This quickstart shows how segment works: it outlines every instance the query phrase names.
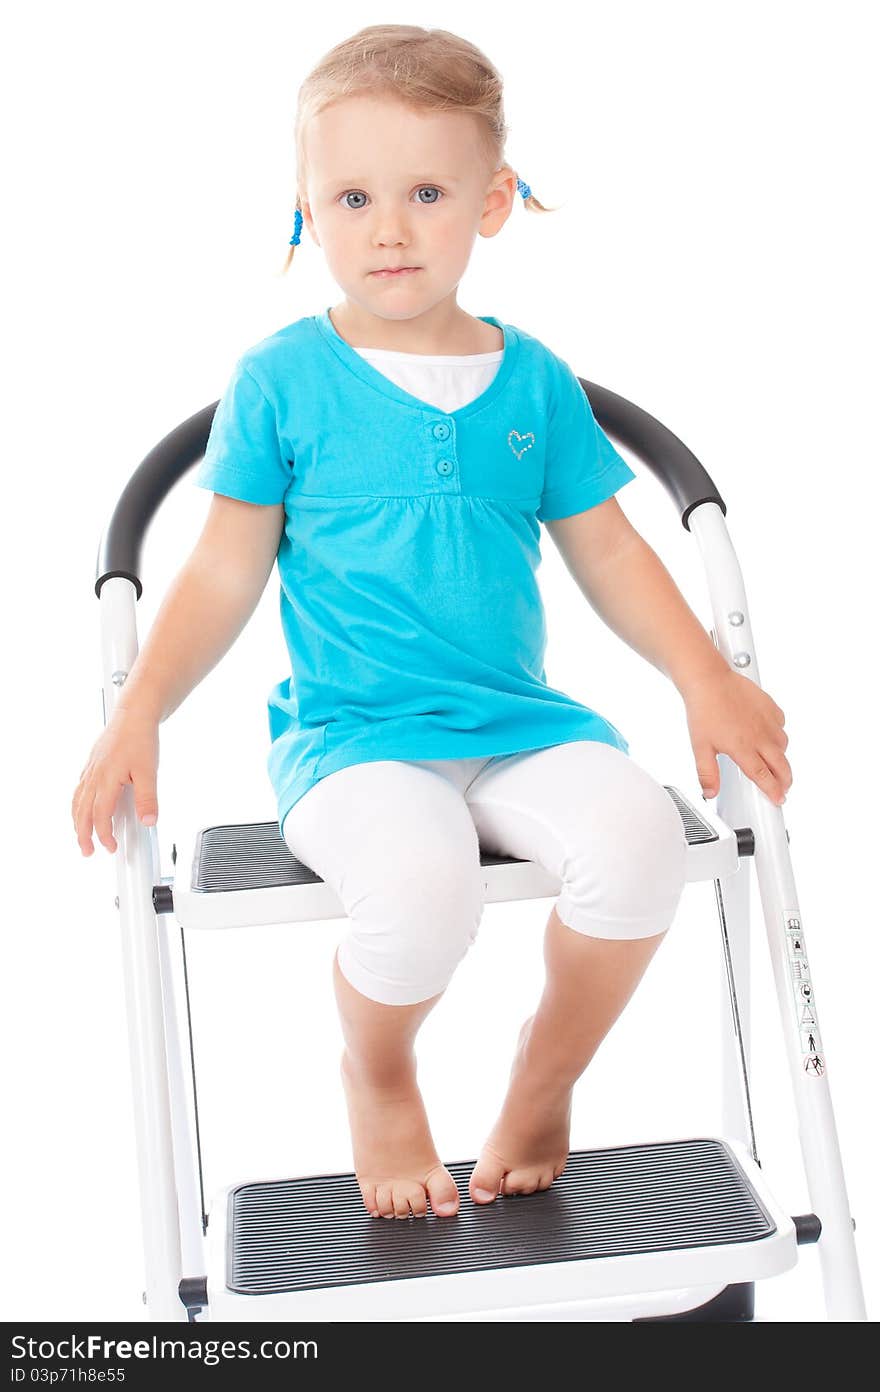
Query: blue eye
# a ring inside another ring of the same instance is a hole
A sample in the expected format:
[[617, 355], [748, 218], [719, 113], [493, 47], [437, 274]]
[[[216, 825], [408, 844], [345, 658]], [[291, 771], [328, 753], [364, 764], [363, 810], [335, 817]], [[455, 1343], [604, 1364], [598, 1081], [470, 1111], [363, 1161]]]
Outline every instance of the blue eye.
[[[436, 194], [442, 199], [445, 195], [435, 186], [422, 186], [415, 192], [420, 193], [426, 190], [430, 191]], [[339, 197], [338, 201], [353, 196], [363, 198], [367, 197], [360, 191], [354, 190], [350, 190]], [[355, 206], [347, 203], [346, 207], [353, 211], [358, 210], [365, 205], [362, 204]], [[422, 202], [422, 206], [433, 206], [439, 199], [433, 199], [427, 203]]]

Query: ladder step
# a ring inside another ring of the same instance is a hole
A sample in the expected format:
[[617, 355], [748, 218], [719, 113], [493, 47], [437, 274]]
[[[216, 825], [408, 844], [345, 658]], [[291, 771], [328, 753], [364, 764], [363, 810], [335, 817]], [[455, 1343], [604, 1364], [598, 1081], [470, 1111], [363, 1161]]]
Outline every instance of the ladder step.
[[[475, 1161], [448, 1164], [460, 1192], [460, 1212], [450, 1219], [434, 1216], [388, 1220], [369, 1216], [353, 1172], [241, 1184], [224, 1191], [226, 1211], [225, 1295], [272, 1297], [356, 1287], [362, 1301], [373, 1285], [404, 1285], [419, 1277], [423, 1286], [436, 1288], [438, 1278], [466, 1278], [471, 1274], [541, 1267], [550, 1272], [554, 1299], [567, 1298], [556, 1276], [568, 1263], [572, 1270], [629, 1260], [635, 1267], [628, 1281], [613, 1280], [614, 1291], [658, 1288], [656, 1259], [673, 1254], [746, 1247], [783, 1236], [782, 1270], [798, 1259], [794, 1227], [753, 1184], [759, 1173], [749, 1160], [751, 1179], [725, 1139], [701, 1138], [571, 1152], [564, 1172], [548, 1190], [529, 1195], [502, 1195], [489, 1205], [473, 1205], [466, 1189]], [[717, 1264], [702, 1262], [682, 1271], [670, 1266], [667, 1286], [725, 1280]], [[436, 1307], [438, 1311], [454, 1308], [447, 1295]], [[730, 1279], [744, 1279], [740, 1260]]]
[[[172, 913], [185, 928], [222, 928], [283, 922], [288, 923], [345, 917], [345, 909], [334, 889], [313, 870], [295, 858], [281, 836], [277, 820], [259, 823], [227, 824], [202, 828], [197, 834], [189, 886], [181, 876], [171, 876], [153, 888], [153, 902], [157, 913]], [[686, 882], [726, 877], [738, 870], [740, 851], [738, 836], [708, 806], [698, 811], [676, 788], [663, 784], [680, 815], [687, 845]], [[561, 890], [560, 880], [540, 863], [479, 849], [486, 904], [556, 896]]]

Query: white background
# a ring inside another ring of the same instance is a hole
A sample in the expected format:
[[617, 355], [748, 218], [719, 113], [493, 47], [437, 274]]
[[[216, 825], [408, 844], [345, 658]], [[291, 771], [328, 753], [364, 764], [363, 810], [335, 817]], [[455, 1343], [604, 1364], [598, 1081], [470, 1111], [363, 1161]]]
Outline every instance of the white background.
[[[304, 5], [178, 3], [33, 5], [15, 14], [2, 84], [6, 136], [4, 583], [6, 757], [3, 1010], [6, 1110], [2, 1316], [7, 1319], [143, 1319], [143, 1275], [114, 861], [101, 845], [85, 860], [72, 833], [70, 797], [103, 720], [95, 554], [114, 503], [137, 463], [171, 428], [218, 397], [239, 353], [271, 331], [342, 298], [307, 235], [288, 276], [279, 277], [294, 219], [293, 119], [299, 82], [328, 48], [363, 25], [383, 21], [443, 25], [480, 45], [505, 76], [509, 160], [554, 214], [527, 215], [518, 201], [501, 236], [478, 242], [458, 300], [471, 314], [493, 314], [539, 337], [583, 375], [654, 413], [699, 456], [720, 489], [747, 589], [763, 685], [784, 708], [794, 782], [785, 810], [869, 1310], [878, 1310], [876, 1174], [880, 972], [875, 901], [877, 442], [876, 32], [870, 4], [763, 3], [601, 3], [522, 5]], [[189, 936], [206, 1191], [243, 1180], [351, 1169], [330, 969], [340, 921]], [[675, 928], [576, 1090], [572, 1147], [718, 1133], [719, 943], [712, 884], [688, 887]], [[185, 879], [198, 826], [275, 816], [266, 769], [266, 694], [286, 670], [275, 572], [253, 619], [230, 652], [161, 729], [159, 837], [166, 874], [175, 841]], [[487, 907], [480, 939], [419, 1036], [420, 1079], [444, 1160], [474, 1159], [500, 1105], [517, 1031], [541, 990], [541, 935], [551, 901]], [[644, 768], [700, 798], [682, 700], [666, 678], [604, 627], [581, 596], [545, 533], [541, 579], [550, 625], [547, 678], [612, 718]], [[755, 907], [753, 1083], [759, 1154], [771, 1190], [790, 1214], [810, 1211], [761, 915]], [[698, 547], [653, 477], [639, 471], [620, 501], [708, 628], [711, 622]], [[173, 492], [146, 539], [138, 617], [142, 641], [170, 580], [199, 533], [211, 496], [185, 479]], [[805, 1246], [797, 1270], [757, 1287], [762, 1319], [824, 1319], [817, 1250]]]

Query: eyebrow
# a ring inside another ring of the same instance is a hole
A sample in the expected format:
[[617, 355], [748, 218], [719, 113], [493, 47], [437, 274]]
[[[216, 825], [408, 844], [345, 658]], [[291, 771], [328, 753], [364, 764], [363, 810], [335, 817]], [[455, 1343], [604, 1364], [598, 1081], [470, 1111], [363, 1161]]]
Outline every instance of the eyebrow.
[[[458, 178], [447, 175], [438, 176], [427, 174], [412, 176], [404, 182], [432, 182], [458, 185], [462, 181]], [[367, 181], [354, 178], [340, 178], [328, 181], [324, 186], [325, 190], [330, 188], [356, 186]]]

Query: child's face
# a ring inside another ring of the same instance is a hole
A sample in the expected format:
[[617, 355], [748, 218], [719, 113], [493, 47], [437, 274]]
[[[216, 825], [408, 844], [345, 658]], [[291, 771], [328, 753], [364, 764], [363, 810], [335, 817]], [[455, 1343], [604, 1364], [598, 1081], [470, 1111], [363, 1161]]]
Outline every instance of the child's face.
[[[465, 270], [477, 235], [494, 237], [509, 216], [516, 191], [516, 174], [507, 166], [488, 172], [484, 156], [478, 156], [476, 118], [463, 112], [419, 113], [388, 97], [359, 96], [346, 98], [323, 110], [306, 128], [307, 190], [302, 192], [303, 223], [325, 254], [330, 273], [350, 300], [386, 321], [410, 319], [433, 307], [455, 290]], [[410, 274], [389, 277], [372, 274], [382, 267], [418, 267]]]

